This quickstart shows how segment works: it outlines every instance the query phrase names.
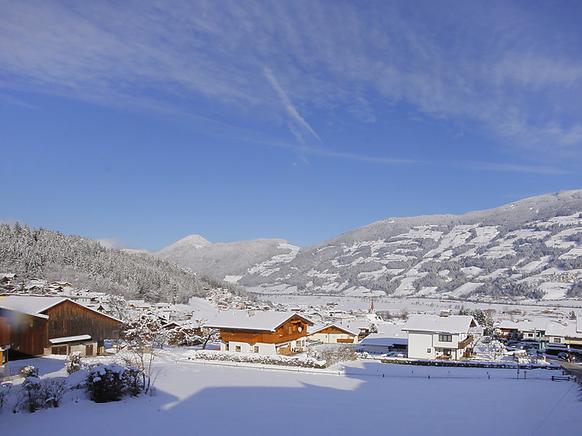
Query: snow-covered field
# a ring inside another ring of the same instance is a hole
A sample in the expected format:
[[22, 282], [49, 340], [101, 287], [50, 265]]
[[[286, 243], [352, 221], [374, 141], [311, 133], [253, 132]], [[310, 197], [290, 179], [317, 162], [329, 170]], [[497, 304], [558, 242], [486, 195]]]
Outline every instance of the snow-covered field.
[[[67, 395], [60, 408], [39, 411], [33, 414], [19, 413], [14, 415], [5, 409], [0, 416], [2, 435], [31, 435], [40, 432], [45, 435], [81, 434], [86, 435], [156, 435], [179, 434], [202, 435], [316, 435], [397, 434], [421, 435], [450, 434], [492, 435], [576, 434], [582, 426], [582, 403], [579, 397], [579, 387], [573, 382], [553, 382], [548, 379], [556, 371], [539, 370], [529, 371], [526, 379], [517, 379], [515, 370], [490, 370], [470, 368], [443, 368], [387, 365], [371, 361], [351, 362], [345, 369], [345, 375], [335, 375], [219, 366], [177, 361], [178, 355], [168, 353], [157, 365], [157, 393], [153, 396], [126, 399], [118, 403], [96, 404], [86, 399], [82, 391]], [[63, 375], [63, 361], [56, 359], [34, 359], [44, 373], [53, 376]]]

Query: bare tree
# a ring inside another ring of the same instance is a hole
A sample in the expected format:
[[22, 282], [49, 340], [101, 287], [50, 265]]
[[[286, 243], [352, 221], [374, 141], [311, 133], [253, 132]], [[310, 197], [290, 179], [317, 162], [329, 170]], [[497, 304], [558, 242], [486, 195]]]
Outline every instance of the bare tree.
[[152, 386], [152, 368], [154, 360], [158, 350], [162, 348], [167, 338], [167, 333], [163, 328], [161, 321], [158, 316], [151, 314], [147, 314], [127, 323], [122, 335], [127, 345], [127, 350], [131, 353], [132, 357], [127, 363], [137, 367], [142, 376], [143, 388], [144, 392], [148, 393]]

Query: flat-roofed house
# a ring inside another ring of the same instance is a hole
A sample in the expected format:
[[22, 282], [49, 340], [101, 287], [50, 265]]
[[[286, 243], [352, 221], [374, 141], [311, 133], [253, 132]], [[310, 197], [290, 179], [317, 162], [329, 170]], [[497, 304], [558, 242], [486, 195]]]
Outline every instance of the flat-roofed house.
[[308, 334], [308, 327], [313, 325], [312, 321], [297, 313], [269, 311], [264, 312], [231, 311], [222, 313], [205, 323], [204, 327], [219, 330], [222, 351], [249, 353], [256, 353], [268, 355], [280, 354], [287, 355], [303, 351], [305, 347], [305, 341]]
[[457, 360], [463, 357], [468, 351], [474, 340], [478, 325], [472, 316], [462, 315], [455, 315], [445, 316], [422, 314], [416, 314], [410, 316], [402, 330], [408, 332], [408, 357], [416, 359], [436, 359], [440, 358]]
[[548, 320], [536, 318], [532, 320], [521, 320], [517, 321], [509, 320], [502, 320], [497, 323], [495, 327], [498, 336], [508, 339], [532, 341], [540, 341], [544, 339], [545, 329], [547, 321]]
[[11, 358], [26, 357], [49, 354], [69, 354], [76, 351], [82, 355], [96, 355], [104, 352], [104, 340], [117, 338], [123, 323], [112, 317], [84, 306], [67, 298], [59, 297], [25, 296], [11, 296], [0, 296], [0, 337], [7, 339]]
[[582, 348], [582, 323], [579, 322], [580, 316], [575, 323], [571, 321], [557, 322], [556, 321], [548, 322], [545, 331], [545, 338], [548, 343], [548, 346], [571, 346], [575, 348]]
[[407, 333], [402, 330], [403, 325], [393, 324], [379, 324], [377, 333], [372, 333], [360, 341], [357, 350], [362, 352], [366, 352], [372, 354], [383, 354], [391, 352], [397, 352], [406, 355], [406, 351], [408, 344], [408, 340]]

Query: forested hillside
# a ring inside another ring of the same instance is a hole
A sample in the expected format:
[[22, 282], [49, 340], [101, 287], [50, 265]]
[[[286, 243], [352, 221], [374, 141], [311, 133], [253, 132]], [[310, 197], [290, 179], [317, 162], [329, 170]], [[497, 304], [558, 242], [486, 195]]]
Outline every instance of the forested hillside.
[[50, 280], [65, 280], [79, 288], [86, 288], [96, 291], [121, 294], [129, 298], [142, 298], [152, 301], [185, 302], [190, 296], [206, 296], [214, 289], [223, 288], [230, 285], [201, 276], [161, 259], [146, 255], [132, 254], [105, 248], [97, 242], [87, 238], [65, 235], [61, 233], [42, 229], [33, 229], [18, 223], [14, 225], [0, 224], [0, 272], [15, 273], [21, 278], [42, 278]]

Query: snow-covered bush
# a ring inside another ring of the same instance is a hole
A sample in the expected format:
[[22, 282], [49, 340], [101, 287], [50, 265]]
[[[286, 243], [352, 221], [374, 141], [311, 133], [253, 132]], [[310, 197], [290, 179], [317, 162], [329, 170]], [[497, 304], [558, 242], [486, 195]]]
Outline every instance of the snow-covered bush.
[[201, 329], [193, 326], [184, 325], [186, 326], [179, 326], [169, 331], [167, 340], [169, 345], [180, 346], [193, 346], [202, 344], [204, 340], [201, 335]]
[[44, 407], [51, 407], [58, 408], [63, 397], [67, 390], [65, 380], [61, 379], [51, 378], [52, 379], [43, 380], [41, 383], [41, 392], [44, 402]]
[[34, 376], [25, 377], [25, 379], [21, 386], [21, 396], [16, 408], [32, 413], [40, 409], [51, 407], [59, 407], [61, 401], [67, 389], [65, 381], [61, 379], [49, 379], [43, 380]]
[[9, 383], [0, 383], [0, 410], [2, 409], [7, 399], [12, 388], [12, 385]]
[[303, 356], [297, 357], [290, 357], [278, 355], [265, 355], [250, 353], [241, 353], [214, 351], [199, 350], [194, 352], [190, 355], [190, 359], [196, 359], [218, 361], [223, 361], [247, 363], [255, 363], [273, 365], [314, 368], [325, 368], [326, 362], [316, 358]]
[[348, 361], [352, 361], [357, 359], [357, 354], [352, 347], [346, 346], [340, 346], [336, 347], [330, 347], [320, 350], [312, 352], [313, 357], [317, 359], [325, 362], [327, 367], [331, 366], [340, 362]]
[[18, 406], [20, 409], [32, 413], [39, 409], [45, 407], [44, 398], [41, 381], [37, 376], [27, 376], [21, 386], [22, 390], [21, 397]]
[[38, 372], [38, 368], [37, 368], [32, 365], [28, 365], [23, 367], [20, 369], [20, 375], [23, 377], [38, 377], [39, 373]]
[[115, 401], [120, 400], [125, 394], [134, 396], [139, 394], [143, 390], [142, 377], [142, 373], [139, 369], [132, 367], [127, 367], [117, 364], [112, 364], [106, 365], [102, 364], [98, 364], [89, 369], [86, 379], [86, 386], [92, 400], [99, 403]]
[[116, 401], [120, 400], [123, 395], [123, 380], [122, 378], [124, 370], [122, 366], [116, 364], [104, 365], [99, 364], [89, 369], [86, 380], [86, 386], [92, 400], [99, 403]]
[[70, 375], [82, 369], [82, 363], [81, 354], [79, 353], [73, 353], [69, 355], [68, 354], [66, 361], [66, 370], [69, 375]]
[[137, 396], [142, 392], [144, 388], [142, 375], [142, 371], [135, 367], [126, 367], [123, 373], [122, 379], [124, 387], [124, 392], [129, 395], [133, 396]]

